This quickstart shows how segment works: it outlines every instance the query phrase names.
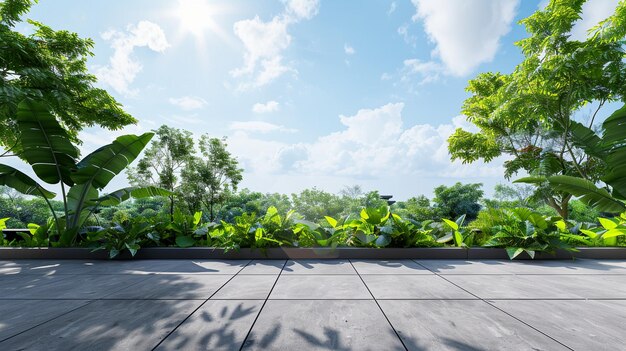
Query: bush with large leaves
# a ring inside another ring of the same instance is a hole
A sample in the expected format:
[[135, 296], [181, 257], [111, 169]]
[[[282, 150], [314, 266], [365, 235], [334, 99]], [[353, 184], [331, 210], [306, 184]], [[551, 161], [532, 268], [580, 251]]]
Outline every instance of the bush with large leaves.
[[566, 175], [558, 175], [546, 177], [534, 177], [522, 178], [517, 182], [548, 182], [554, 189], [572, 194], [579, 197], [581, 201], [601, 211], [617, 213], [626, 211], [626, 159], [626, 105], [616, 111], [603, 122], [601, 135], [596, 134], [593, 130], [575, 121], [571, 122], [570, 132], [576, 145], [582, 149], [588, 154], [603, 162], [604, 172], [600, 179], [606, 184], [606, 188], [600, 188], [593, 182], [582, 178]]
[[73, 244], [80, 229], [85, 221], [99, 206], [114, 205], [131, 197], [163, 196], [170, 195], [168, 191], [154, 187], [134, 187], [122, 189], [101, 197], [99, 193], [114, 177], [121, 172], [137, 157], [152, 138], [153, 133], [146, 133], [142, 135], [126, 135], [118, 137], [113, 143], [103, 146], [79, 161], [79, 150], [70, 140], [67, 133], [44, 103], [29, 101], [23, 101], [18, 105], [17, 120], [20, 141], [24, 151], [18, 156], [30, 164], [35, 174], [44, 182], [50, 184], [59, 184], [65, 212], [59, 217], [50, 204], [49, 199], [56, 198], [56, 194], [45, 189], [41, 184], [22, 172], [8, 165], [0, 165], [0, 185], [6, 185], [24, 194], [36, 196], [46, 199], [54, 217], [56, 231], [59, 235], [59, 245], [64, 246]]

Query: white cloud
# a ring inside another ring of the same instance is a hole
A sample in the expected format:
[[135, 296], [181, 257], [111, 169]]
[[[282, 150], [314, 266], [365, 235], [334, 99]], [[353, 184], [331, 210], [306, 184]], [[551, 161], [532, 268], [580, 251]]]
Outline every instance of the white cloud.
[[387, 15], [392, 15], [390, 14], [394, 13], [397, 8], [397, 5], [395, 1], [392, 1], [389, 8], [387, 12]]
[[577, 21], [572, 29], [570, 38], [573, 40], [583, 41], [587, 39], [587, 32], [593, 27], [603, 20], [607, 18], [613, 14], [619, 2], [618, 0], [589, 0], [583, 4], [582, 8], [581, 19]]
[[109, 61], [109, 65], [95, 67], [95, 72], [99, 80], [109, 85], [119, 93], [126, 95], [132, 95], [136, 94], [137, 90], [130, 89], [129, 86], [134, 80], [136, 76], [142, 69], [142, 65], [137, 59], [133, 57], [133, 52], [136, 47], [147, 47], [151, 50], [160, 53], [164, 52], [169, 46], [163, 30], [156, 24], [148, 21], [141, 21], [135, 25], [128, 25], [125, 32], [114, 30], [110, 30], [100, 34], [103, 39], [110, 42], [114, 52]]
[[397, 29], [398, 34], [402, 36], [405, 42], [410, 45], [415, 46], [417, 38], [409, 33], [409, 24], [406, 23], [402, 25]]
[[351, 46], [349, 44], [345, 43], [344, 46], [344, 50], [345, 54], [350, 55], [354, 55], [356, 53], [355, 49]]
[[425, 62], [417, 59], [408, 59], [403, 62], [402, 76], [401, 79], [403, 81], [410, 81], [415, 75], [419, 76], [419, 84], [423, 84], [431, 82], [437, 81], [444, 69], [441, 65], [433, 61], [429, 61]]
[[229, 129], [231, 130], [249, 133], [261, 133], [280, 132], [293, 133], [298, 131], [295, 129], [288, 128], [284, 126], [261, 121], [234, 121], [229, 125]]
[[290, 20], [295, 21], [302, 19], [310, 19], [318, 14], [319, 8], [319, 0], [285, 0], [286, 13]]
[[424, 29], [430, 40], [436, 45], [431, 54], [441, 60], [450, 74], [457, 76], [463, 76], [472, 72], [481, 63], [492, 61], [498, 49], [500, 38], [509, 32], [520, 0], [442, 0], [438, 1], [424, 0], [411, 0], [417, 10], [412, 20], [423, 22]]
[[392, 78], [392, 74], [391, 76], [390, 74], [385, 72], [381, 75], [380, 79], [384, 81], [389, 80], [393, 79]]
[[228, 140], [240, 152], [239, 157], [252, 167], [249, 171], [255, 174], [259, 172], [264, 173], [282, 174], [287, 172], [299, 175], [320, 176], [330, 175], [352, 179], [383, 179], [390, 175], [409, 177], [418, 175], [431, 177], [435, 179], [452, 176], [465, 178], [478, 177], [501, 177], [503, 173], [502, 160], [497, 160], [488, 165], [479, 162], [469, 165], [463, 165], [459, 162], [451, 162], [447, 149], [447, 138], [459, 127], [472, 130], [472, 126], [468, 124], [463, 116], [455, 117], [450, 123], [438, 125], [423, 124], [404, 127], [402, 118], [404, 103], [390, 103], [374, 109], [362, 109], [352, 116], [339, 116], [343, 129], [320, 137], [309, 143], [297, 143], [293, 144], [262, 140], [252, 136], [249, 132], [263, 133], [280, 130], [285, 127], [263, 122], [236, 122], [230, 125], [236, 136]]
[[290, 64], [284, 62], [283, 53], [290, 45], [292, 38], [288, 32], [288, 26], [305, 19], [310, 19], [318, 13], [319, 7], [319, 0], [289, 0], [284, 2], [285, 6], [284, 12], [274, 17], [268, 22], [261, 20], [258, 15], [251, 19], [242, 20], [235, 23], [233, 27], [235, 35], [240, 39], [244, 46], [244, 65], [230, 72], [234, 78], [248, 78], [238, 86], [238, 90], [246, 90], [266, 85], [288, 72], [298, 73]]
[[207, 103], [204, 99], [197, 97], [188, 96], [184, 96], [179, 98], [170, 98], [169, 101], [173, 105], [177, 106], [183, 110], [188, 111], [193, 110], [200, 109], [207, 105]]
[[261, 103], [257, 103], [253, 105], [252, 110], [255, 113], [260, 114], [265, 113], [274, 112], [279, 110], [280, 104], [276, 101], [272, 100], [265, 103], [266, 104]]

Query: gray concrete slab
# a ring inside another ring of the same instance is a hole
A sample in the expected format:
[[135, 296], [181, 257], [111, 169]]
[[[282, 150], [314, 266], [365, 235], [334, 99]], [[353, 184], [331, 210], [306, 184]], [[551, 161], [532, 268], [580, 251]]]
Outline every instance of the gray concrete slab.
[[244, 345], [245, 350], [395, 350], [404, 350], [400, 341], [373, 300], [312, 301], [308, 300], [293, 301], [279, 300], [271, 300], [267, 302]]
[[172, 270], [159, 272], [159, 274], [232, 274], [236, 274], [244, 268], [251, 260], [176, 260], [180, 262], [171, 269]]
[[501, 275], [497, 276], [479, 275], [450, 275], [445, 278], [466, 290], [484, 299], [577, 299], [586, 298], [595, 299], [608, 298], [617, 299], [626, 298], [626, 276], [622, 275]]
[[13, 289], [12, 291], [4, 293], [0, 298], [5, 299], [98, 299], [122, 289], [132, 286], [147, 278], [147, 276], [119, 275], [53, 275], [55, 276], [45, 276], [51, 280], [43, 285], [36, 283], [25, 288]]
[[510, 261], [490, 260], [478, 261], [456, 260], [413, 260], [416, 262], [435, 273], [440, 274], [505, 274], [510, 273], [505, 270], [506, 266], [510, 264]]
[[108, 299], [179, 299], [207, 299], [225, 284], [233, 275], [213, 274], [206, 275], [182, 274], [160, 274], [146, 277], [141, 283], [118, 291], [105, 297]]
[[278, 277], [277, 275], [256, 275], [237, 275], [231, 280], [214, 295], [211, 299], [232, 299], [236, 300], [255, 299], [267, 299], [268, 296]]
[[576, 350], [624, 350], [626, 343], [626, 336], [623, 329], [626, 324], [626, 300], [604, 300], [600, 301], [584, 300], [532, 300], [528, 301], [510, 300], [500, 300], [491, 302], [496, 306], [570, 347]]
[[286, 260], [253, 260], [238, 274], [279, 274], [286, 262]]
[[0, 275], [5, 274], [29, 274], [40, 275], [63, 274], [87, 274], [91, 272], [98, 263], [97, 261], [77, 260], [19, 260], [17, 261], [6, 261], [0, 262]]
[[190, 314], [202, 301], [158, 301], [102, 300], [93, 302], [76, 310], [0, 343], [0, 349], [5, 351], [22, 350], [88, 350], [92, 351], [105, 350], [149, 350], [154, 347]]
[[558, 261], [515, 261], [511, 262], [505, 266], [504, 271], [516, 274], [544, 274], [548, 275], [557, 274], [561, 275], [570, 274], [596, 274], [600, 275], [617, 274], [626, 274], [626, 266], [623, 262], [607, 261], [609, 260], [601, 261], [581, 259], [580, 260]]
[[276, 284], [269, 298], [272, 299], [370, 299], [372, 298], [360, 278], [356, 275], [281, 275]]
[[86, 304], [88, 300], [61, 300], [57, 301], [43, 300], [0, 300], [0, 341], [8, 338], [17, 334], [61, 315]]
[[21, 295], [25, 295], [21, 298], [29, 298], [29, 294], [36, 294], [43, 290], [45, 286], [72, 277], [70, 276], [38, 275], [14, 274], [12, 275], [0, 275], [0, 299], [4, 299], [10, 297], [17, 298]]
[[245, 338], [261, 308], [263, 301], [209, 300], [158, 346], [157, 350], [184, 350], [188, 351], [203, 350], [239, 350]]
[[96, 263], [90, 273], [95, 274], [135, 274], [139, 275], [154, 274], [166, 274], [172, 272], [179, 272], [181, 265], [187, 264], [190, 260], [113, 260], [111, 261], [100, 261]]
[[434, 273], [411, 260], [350, 260], [356, 271], [360, 274], [392, 274], [396, 275], [401, 274], [432, 274]]
[[476, 298], [461, 289], [446, 281], [442, 278], [435, 275], [362, 275], [363, 280], [376, 299], [474, 299]]
[[327, 275], [334, 274], [356, 274], [356, 272], [348, 260], [288, 260], [281, 274], [323, 274]]
[[384, 300], [379, 303], [385, 314], [409, 350], [509, 350], [513, 351], [524, 350], [568, 350], [564, 346], [526, 325], [482, 301], [477, 300]]

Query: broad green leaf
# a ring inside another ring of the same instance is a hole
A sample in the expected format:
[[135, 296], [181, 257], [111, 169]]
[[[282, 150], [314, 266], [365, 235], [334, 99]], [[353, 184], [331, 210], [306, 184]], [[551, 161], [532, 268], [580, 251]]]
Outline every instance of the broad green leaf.
[[262, 240], [263, 236], [263, 230], [262, 228], [258, 228], [254, 231], [255, 235], [255, 241], [257, 242], [261, 240]]
[[598, 235], [598, 233], [596, 233], [590, 230], [584, 229], [580, 229], [580, 232], [588, 236], [593, 239], [594, 237], [595, 239]]
[[119, 250], [112, 248], [111, 248], [109, 253], [109, 257], [110, 259], [114, 258], [120, 254]]
[[622, 212], [626, 209], [626, 205], [613, 197], [604, 189], [599, 188], [593, 183], [585, 179], [565, 175], [549, 177], [549, 182], [558, 190], [572, 194], [579, 197], [580, 201], [601, 211], [612, 212]]
[[456, 222], [443, 218], [443, 222], [448, 225], [451, 229], [457, 231], [459, 228], [458, 224]]
[[114, 206], [119, 204], [131, 198], [142, 198], [160, 196], [168, 196], [173, 193], [169, 191], [161, 188], [150, 186], [145, 187], [129, 187], [118, 190], [93, 200], [102, 206]]
[[52, 199], [56, 196], [56, 194], [45, 189], [34, 180], [27, 175], [12, 167], [0, 164], [0, 184], [11, 188], [25, 195], [30, 195]]
[[524, 177], [513, 181], [513, 183], [522, 183], [535, 184], [539, 184], [543, 183], [547, 181], [547, 178], [542, 176], [530, 176], [528, 177]]
[[524, 250], [523, 248], [511, 247], [507, 247], [506, 250], [508, 255], [511, 260], [518, 256], [520, 254], [524, 252]]
[[390, 244], [391, 242], [391, 238], [387, 235], [379, 235], [375, 242], [375, 245], [379, 247], [384, 247]]
[[557, 220], [559, 221], [554, 222], [555, 225], [559, 230], [563, 231], [567, 231], [568, 227], [565, 221], [561, 220]]
[[195, 240], [190, 236], [177, 236], [175, 240], [177, 245], [178, 246], [182, 248], [189, 247], [193, 246], [195, 244]]
[[626, 228], [622, 229], [623, 228], [614, 228], [605, 232], [602, 236], [603, 239], [613, 238], [614, 237], [626, 235]]
[[23, 150], [19, 155], [31, 165], [36, 175], [46, 183], [55, 184], [61, 181], [70, 186], [74, 184], [70, 174], [76, 167], [76, 161], [79, 153], [77, 148], [72, 144], [66, 131], [59, 123], [54, 115], [50, 112], [45, 103], [30, 101], [23, 101], [18, 104], [17, 123]]
[[199, 212], [195, 212], [193, 217], [194, 219], [193, 224], [197, 226], [200, 222], [202, 218], [202, 211], [197, 211]]
[[327, 216], [325, 216], [326, 221], [330, 224], [330, 226], [334, 228], [336, 227], [338, 222], [334, 218]]
[[463, 223], [465, 222], [466, 214], [464, 214], [460, 216], [455, 220], [455, 222], [457, 225], [457, 229], [462, 227]]
[[610, 219], [604, 218], [598, 218], [599, 221], [602, 226], [603, 227], [608, 230], [616, 228], [618, 225], [619, 224]]
[[454, 237], [455, 245], [459, 247], [462, 246], [463, 246], [463, 238], [462, 234], [458, 231], [454, 231]]
[[451, 233], [437, 239], [436, 241], [439, 243], [446, 243], [452, 240], [453, 240], [453, 234]]
[[112, 143], [101, 147], [87, 156], [78, 163], [76, 172], [72, 175], [72, 179], [77, 183], [91, 183], [95, 188], [100, 189], [104, 188], [113, 178], [129, 166], [142, 151], [152, 138], [154, 133], [149, 132], [139, 136], [133, 135], [124, 135], [119, 137]]
[[3, 218], [1, 219], [0, 220], [0, 230], [6, 229], [7, 228], [6, 223], [10, 218]]
[[139, 249], [140, 249], [140, 246], [137, 244], [126, 244], [127, 249], [128, 249], [131, 254], [132, 257], [134, 257]]

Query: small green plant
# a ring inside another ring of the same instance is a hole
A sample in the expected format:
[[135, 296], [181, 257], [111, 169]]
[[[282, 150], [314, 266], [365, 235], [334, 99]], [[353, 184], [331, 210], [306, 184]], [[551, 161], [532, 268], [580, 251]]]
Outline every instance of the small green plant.
[[[526, 208], [517, 208], [504, 211], [505, 217], [502, 224], [497, 225], [492, 229], [497, 233], [483, 246], [490, 247], [502, 247], [506, 249], [510, 259], [513, 259], [525, 251], [531, 258], [535, 257], [536, 252], [553, 252], [557, 249], [576, 250], [560, 238], [562, 234], [556, 224], [560, 220], [560, 217], [546, 219], [540, 214], [532, 211]], [[561, 225], [561, 228], [566, 228]]]
[[147, 244], [151, 241], [158, 242], [159, 236], [153, 232], [154, 227], [149, 222], [142, 218], [134, 220], [130, 220], [120, 223], [113, 227], [104, 229], [93, 233], [87, 233], [88, 239], [95, 247], [93, 251], [102, 250], [107, 250], [109, 253], [109, 258], [115, 258], [127, 249], [133, 257], [134, 257], [143, 244]]
[[600, 246], [614, 246], [618, 245], [618, 239], [622, 237], [626, 237], [626, 212], [612, 219], [606, 218], [598, 218], [599, 222], [601, 226], [587, 229], [580, 229], [581, 232], [589, 237], [593, 242], [600, 243]]

